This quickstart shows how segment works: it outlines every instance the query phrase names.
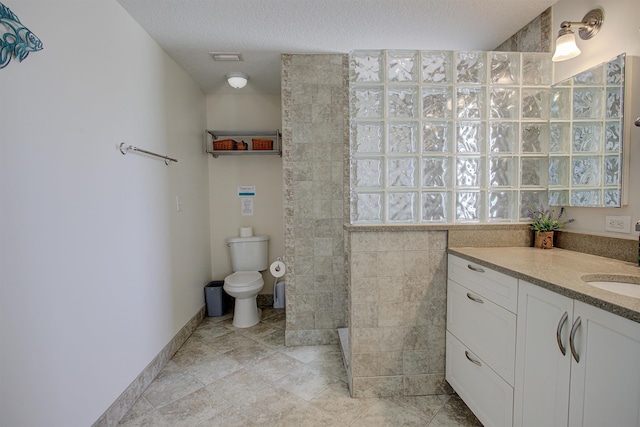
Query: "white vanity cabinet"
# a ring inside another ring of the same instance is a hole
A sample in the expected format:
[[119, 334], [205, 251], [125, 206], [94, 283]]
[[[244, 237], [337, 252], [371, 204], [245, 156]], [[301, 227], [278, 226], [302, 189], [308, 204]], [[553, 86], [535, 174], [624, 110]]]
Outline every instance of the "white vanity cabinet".
[[467, 261], [450, 254], [448, 270], [447, 306], [446, 371], [446, 379], [485, 426], [510, 426], [512, 422], [515, 352], [517, 297], [517, 279]]
[[640, 426], [640, 324], [521, 280], [519, 286], [516, 369], [514, 403], [514, 426]]

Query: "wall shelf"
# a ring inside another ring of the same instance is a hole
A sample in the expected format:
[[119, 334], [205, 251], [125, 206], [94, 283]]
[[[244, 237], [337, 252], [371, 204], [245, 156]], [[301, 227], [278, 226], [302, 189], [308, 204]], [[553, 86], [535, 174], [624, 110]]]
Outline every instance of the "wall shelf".
[[[205, 152], [210, 154], [215, 158], [221, 155], [276, 155], [282, 156], [281, 140], [282, 136], [279, 130], [261, 131], [237, 131], [205, 130], [204, 136]], [[214, 141], [231, 140], [238, 143], [243, 142], [247, 144], [247, 149], [228, 149], [224, 150], [218, 149], [214, 149]], [[254, 149], [254, 139], [270, 140], [273, 141], [271, 150]]]

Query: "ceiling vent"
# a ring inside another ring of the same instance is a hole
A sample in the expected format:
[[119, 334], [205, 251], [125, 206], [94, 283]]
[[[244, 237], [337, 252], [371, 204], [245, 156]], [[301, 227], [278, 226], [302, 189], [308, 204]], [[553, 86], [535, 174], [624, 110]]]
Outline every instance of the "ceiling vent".
[[243, 61], [243, 55], [239, 53], [221, 52], [209, 52], [212, 57], [214, 61], [236, 62], [240, 62]]

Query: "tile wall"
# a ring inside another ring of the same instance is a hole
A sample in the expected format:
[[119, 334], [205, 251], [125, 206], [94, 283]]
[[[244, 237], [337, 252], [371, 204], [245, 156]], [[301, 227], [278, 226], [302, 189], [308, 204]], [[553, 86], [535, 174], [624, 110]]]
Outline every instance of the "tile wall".
[[347, 325], [347, 293], [345, 268], [343, 227], [346, 216], [344, 176], [349, 170], [344, 166], [348, 155], [348, 55], [294, 55], [284, 54], [282, 58], [283, 167], [284, 171], [285, 235], [285, 259], [288, 269], [286, 287], [287, 318], [285, 339], [287, 345], [338, 344], [337, 328]]

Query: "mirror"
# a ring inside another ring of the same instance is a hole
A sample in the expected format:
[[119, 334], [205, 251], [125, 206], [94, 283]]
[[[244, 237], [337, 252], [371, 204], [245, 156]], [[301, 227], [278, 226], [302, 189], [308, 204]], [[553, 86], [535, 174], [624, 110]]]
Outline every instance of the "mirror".
[[609, 61], [596, 66], [556, 84], [551, 87], [549, 166], [549, 205], [554, 206], [612, 207], [622, 207], [623, 108], [625, 71], [625, 54], [621, 54]]

